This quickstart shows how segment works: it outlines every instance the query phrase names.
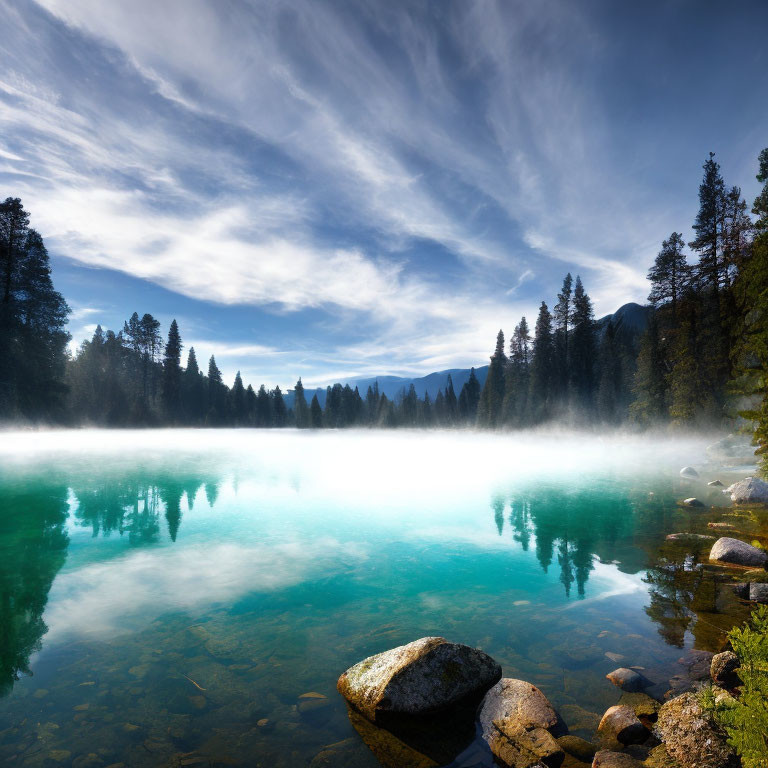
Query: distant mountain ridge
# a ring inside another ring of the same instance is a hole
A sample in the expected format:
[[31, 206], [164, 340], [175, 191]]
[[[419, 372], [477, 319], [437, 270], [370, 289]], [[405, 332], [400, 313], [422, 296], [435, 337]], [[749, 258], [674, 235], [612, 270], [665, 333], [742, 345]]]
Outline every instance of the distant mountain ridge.
[[[353, 390], [356, 386], [364, 399], [368, 388], [378, 382], [380, 393], [385, 394], [392, 400], [403, 390], [407, 390], [412, 383], [419, 398], [423, 398], [427, 391], [433, 400], [440, 390], [444, 390], [447, 385], [448, 374], [452, 377], [454, 389], [457, 397], [470, 374], [470, 369], [450, 369], [431, 373], [421, 377], [403, 377], [391, 375], [354, 379], [341, 380], [342, 385], [348, 384]], [[637, 340], [647, 327], [650, 308], [631, 302], [621, 306], [617, 311], [597, 320], [596, 324], [600, 337], [604, 333], [609, 321], [613, 321], [618, 335], [631, 340]], [[305, 389], [305, 396], [308, 404], [316, 393], [321, 407], [325, 406], [326, 388]], [[485, 382], [489, 365], [475, 366], [475, 374], [482, 389]], [[290, 389], [285, 395], [286, 403], [289, 408], [293, 407], [294, 392]]]

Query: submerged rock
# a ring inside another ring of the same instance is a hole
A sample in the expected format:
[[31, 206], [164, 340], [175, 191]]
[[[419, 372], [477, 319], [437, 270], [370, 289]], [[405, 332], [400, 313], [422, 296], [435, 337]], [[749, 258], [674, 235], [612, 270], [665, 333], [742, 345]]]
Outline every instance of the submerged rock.
[[635, 759], [629, 754], [607, 750], [600, 750], [595, 755], [592, 764], [592, 768], [643, 768], [643, 764]]
[[739, 504], [746, 504], [755, 503], [768, 504], [768, 483], [756, 477], [748, 477], [729, 486], [726, 490], [733, 502]]
[[727, 537], [722, 537], [715, 542], [708, 557], [712, 561], [748, 566], [764, 566], [768, 561], [768, 554], [762, 550], [738, 539]]
[[337, 689], [352, 706], [372, 722], [382, 713], [405, 714], [423, 714], [443, 709], [473, 695], [480, 695], [501, 678], [501, 667], [489, 656], [481, 651], [462, 644], [450, 643], [441, 637], [427, 637], [364, 659], [344, 672], [338, 680]]
[[682, 477], [694, 479], [699, 477], [699, 473], [691, 466], [686, 466], [680, 470], [680, 476]]
[[680, 502], [680, 505], [688, 507], [699, 508], [704, 508], [705, 504], [698, 499], [694, 497], [690, 497]]
[[737, 597], [745, 600], [749, 599], [750, 586], [750, 582], [738, 582], [731, 585], [734, 592]]
[[715, 541], [715, 536], [700, 534], [682, 532], [682, 533], [667, 534], [666, 539], [671, 541], [690, 542], [700, 542]]
[[723, 483], [722, 482], [718, 480], [714, 480], [707, 483], [708, 486], [713, 487], [723, 487]]
[[726, 742], [727, 735], [702, 708], [696, 695], [692, 693], [686, 693], [663, 704], [659, 714], [656, 729], [665, 746], [667, 753], [676, 760], [685, 768], [734, 768], [739, 764], [738, 759]]
[[605, 741], [625, 745], [642, 743], [650, 736], [648, 730], [638, 718], [631, 707], [623, 705], [616, 705], [608, 709], [603, 716], [598, 727], [598, 734]]
[[497, 760], [503, 765], [515, 768], [527, 768], [544, 762], [549, 765], [559, 765], [563, 758], [563, 751], [548, 730], [558, 725], [558, 716], [546, 697], [536, 686], [522, 680], [503, 678], [487, 692], [479, 709], [478, 718], [482, 735]]
[[619, 705], [628, 706], [633, 710], [639, 719], [654, 721], [662, 704], [645, 693], [635, 692], [624, 692], [620, 698]]
[[625, 667], [621, 667], [607, 674], [606, 678], [624, 691], [631, 692], [637, 692], [648, 686], [648, 682], [645, 677], [636, 671]]
[[561, 748], [568, 754], [585, 763], [591, 762], [597, 750], [597, 746], [590, 742], [577, 736], [568, 734], [558, 738], [557, 741]]

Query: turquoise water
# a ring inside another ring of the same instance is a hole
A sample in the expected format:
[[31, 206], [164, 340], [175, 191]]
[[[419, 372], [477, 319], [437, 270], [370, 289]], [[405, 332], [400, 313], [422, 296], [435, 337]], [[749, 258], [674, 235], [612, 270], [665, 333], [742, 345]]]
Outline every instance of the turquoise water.
[[[619, 665], [643, 665], [662, 691], [683, 650], [693, 645], [704, 624], [691, 612], [720, 609], [692, 604], [702, 590], [678, 581], [677, 570], [691, 572], [691, 562], [663, 542], [666, 532], [690, 529], [690, 514], [674, 506], [692, 487], [678, 476], [679, 467], [703, 460], [706, 441], [558, 435], [484, 435], [472, 433], [304, 433], [258, 431], [76, 432], [5, 434], [0, 452], [0, 625], [0, 762], [5, 765], [144, 766], [154, 765], [373, 766], [380, 764], [352, 726], [334, 684], [343, 670], [364, 656], [431, 634], [481, 647], [502, 663], [505, 675], [524, 678], [542, 687], [574, 732], [589, 735], [603, 711], [619, 697], [604, 675]], [[476, 751], [456, 764], [483, 764]]]

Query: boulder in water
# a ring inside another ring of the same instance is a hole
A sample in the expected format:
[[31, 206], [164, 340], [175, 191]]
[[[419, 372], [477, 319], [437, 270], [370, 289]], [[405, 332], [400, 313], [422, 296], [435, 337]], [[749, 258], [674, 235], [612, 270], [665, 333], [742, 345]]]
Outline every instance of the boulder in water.
[[681, 533], [674, 533], [666, 535], [666, 539], [670, 541], [691, 542], [700, 542], [714, 541], [716, 537], [709, 535], [683, 532]]
[[714, 480], [707, 483], [708, 486], [713, 487], [723, 487], [723, 483], [722, 482], [718, 480]]
[[605, 741], [625, 745], [642, 743], [648, 738], [649, 732], [636, 715], [631, 707], [624, 705], [617, 705], [609, 708], [603, 716], [598, 727], [598, 734]]
[[704, 508], [705, 504], [698, 499], [694, 497], [690, 497], [680, 502], [680, 505], [688, 507], [700, 508]]
[[558, 738], [557, 741], [561, 748], [568, 754], [585, 763], [590, 763], [593, 759], [597, 749], [596, 745], [584, 739], [577, 736], [568, 734]]
[[756, 477], [748, 477], [729, 486], [726, 490], [733, 502], [739, 504], [768, 504], [768, 483]]
[[535, 686], [522, 680], [503, 678], [487, 692], [479, 709], [478, 716], [483, 738], [489, 746], [497, 761], [503, 765], [515, 768], [525, 768], [545, 762], [558, 765], [562, 760], [562, 749], [548, 731], [558, 724], [558, 716], [544, 694]]
[[592, 768], [643, 768], [643, 764], [630, 755], [625, 753], [606, 750], [600, 750], [595, 755], [592, 764]]
[[461, 644], [451, 643], [440, 637], [425, 637], [410, 643], [367, 658], [353, 666], [341, 675], [336, 688], [353, 707], [373, 723], [381, 713], [418, 715], [441, 710], [473, 695], [479, 696], [501, 678], [501, 668], [492, 658], [480, 650]]
[[628, 668], [621, 667], [607, 674], [606, 677], [615, 685], [624, 691], [631, 692], [636, 692], [641, 690], [649, 684], [645, 677], [636, 671]]
[[694, 468], [690, 466], [686, 466], [680, 470], [680, 476], [691, 479], [695, 479], [699, 478], [699, 474]]
[[768, 561], [768, 554], [762, 550], [738, 539], [723, 537], [716, 541], [711, 550], [708, 558], [712, 561], [747, 566], [765, 566]]

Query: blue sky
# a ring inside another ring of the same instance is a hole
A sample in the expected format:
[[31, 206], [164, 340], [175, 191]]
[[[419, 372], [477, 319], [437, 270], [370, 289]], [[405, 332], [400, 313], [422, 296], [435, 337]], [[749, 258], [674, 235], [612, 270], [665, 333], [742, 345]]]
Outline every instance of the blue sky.
[[647, 294], [645, 275], [661, 241], [674, 229], [690, 235], [702, 162], [715, 150], [727, 183], [740, 185], [751, 204], [758, 151], [768, 144], [768, 3], [689, 0], [635, 3], [589, 0], [291, 1], [261, 0], [0, 0], [0, 195], [21, 196], [52, 253], [55, 281], [74, 309], [69, 328], [78, 343], [98, 324], [117, 329], [133, 311], [154, 313], [166, 327], [176, 317], [186, 347], [193, 343], [202, 363], [213, 353], [228, 380], [238, 370], [253, 384], [292, 385], [300, 374], [308, 385], [373, 374], [417, 374], [486, 362], [499, 326], [510, 332], [523, 313], [533, 322], [540, 300], [551, 302], [566, 271], [580, 273], [600, 315]]

